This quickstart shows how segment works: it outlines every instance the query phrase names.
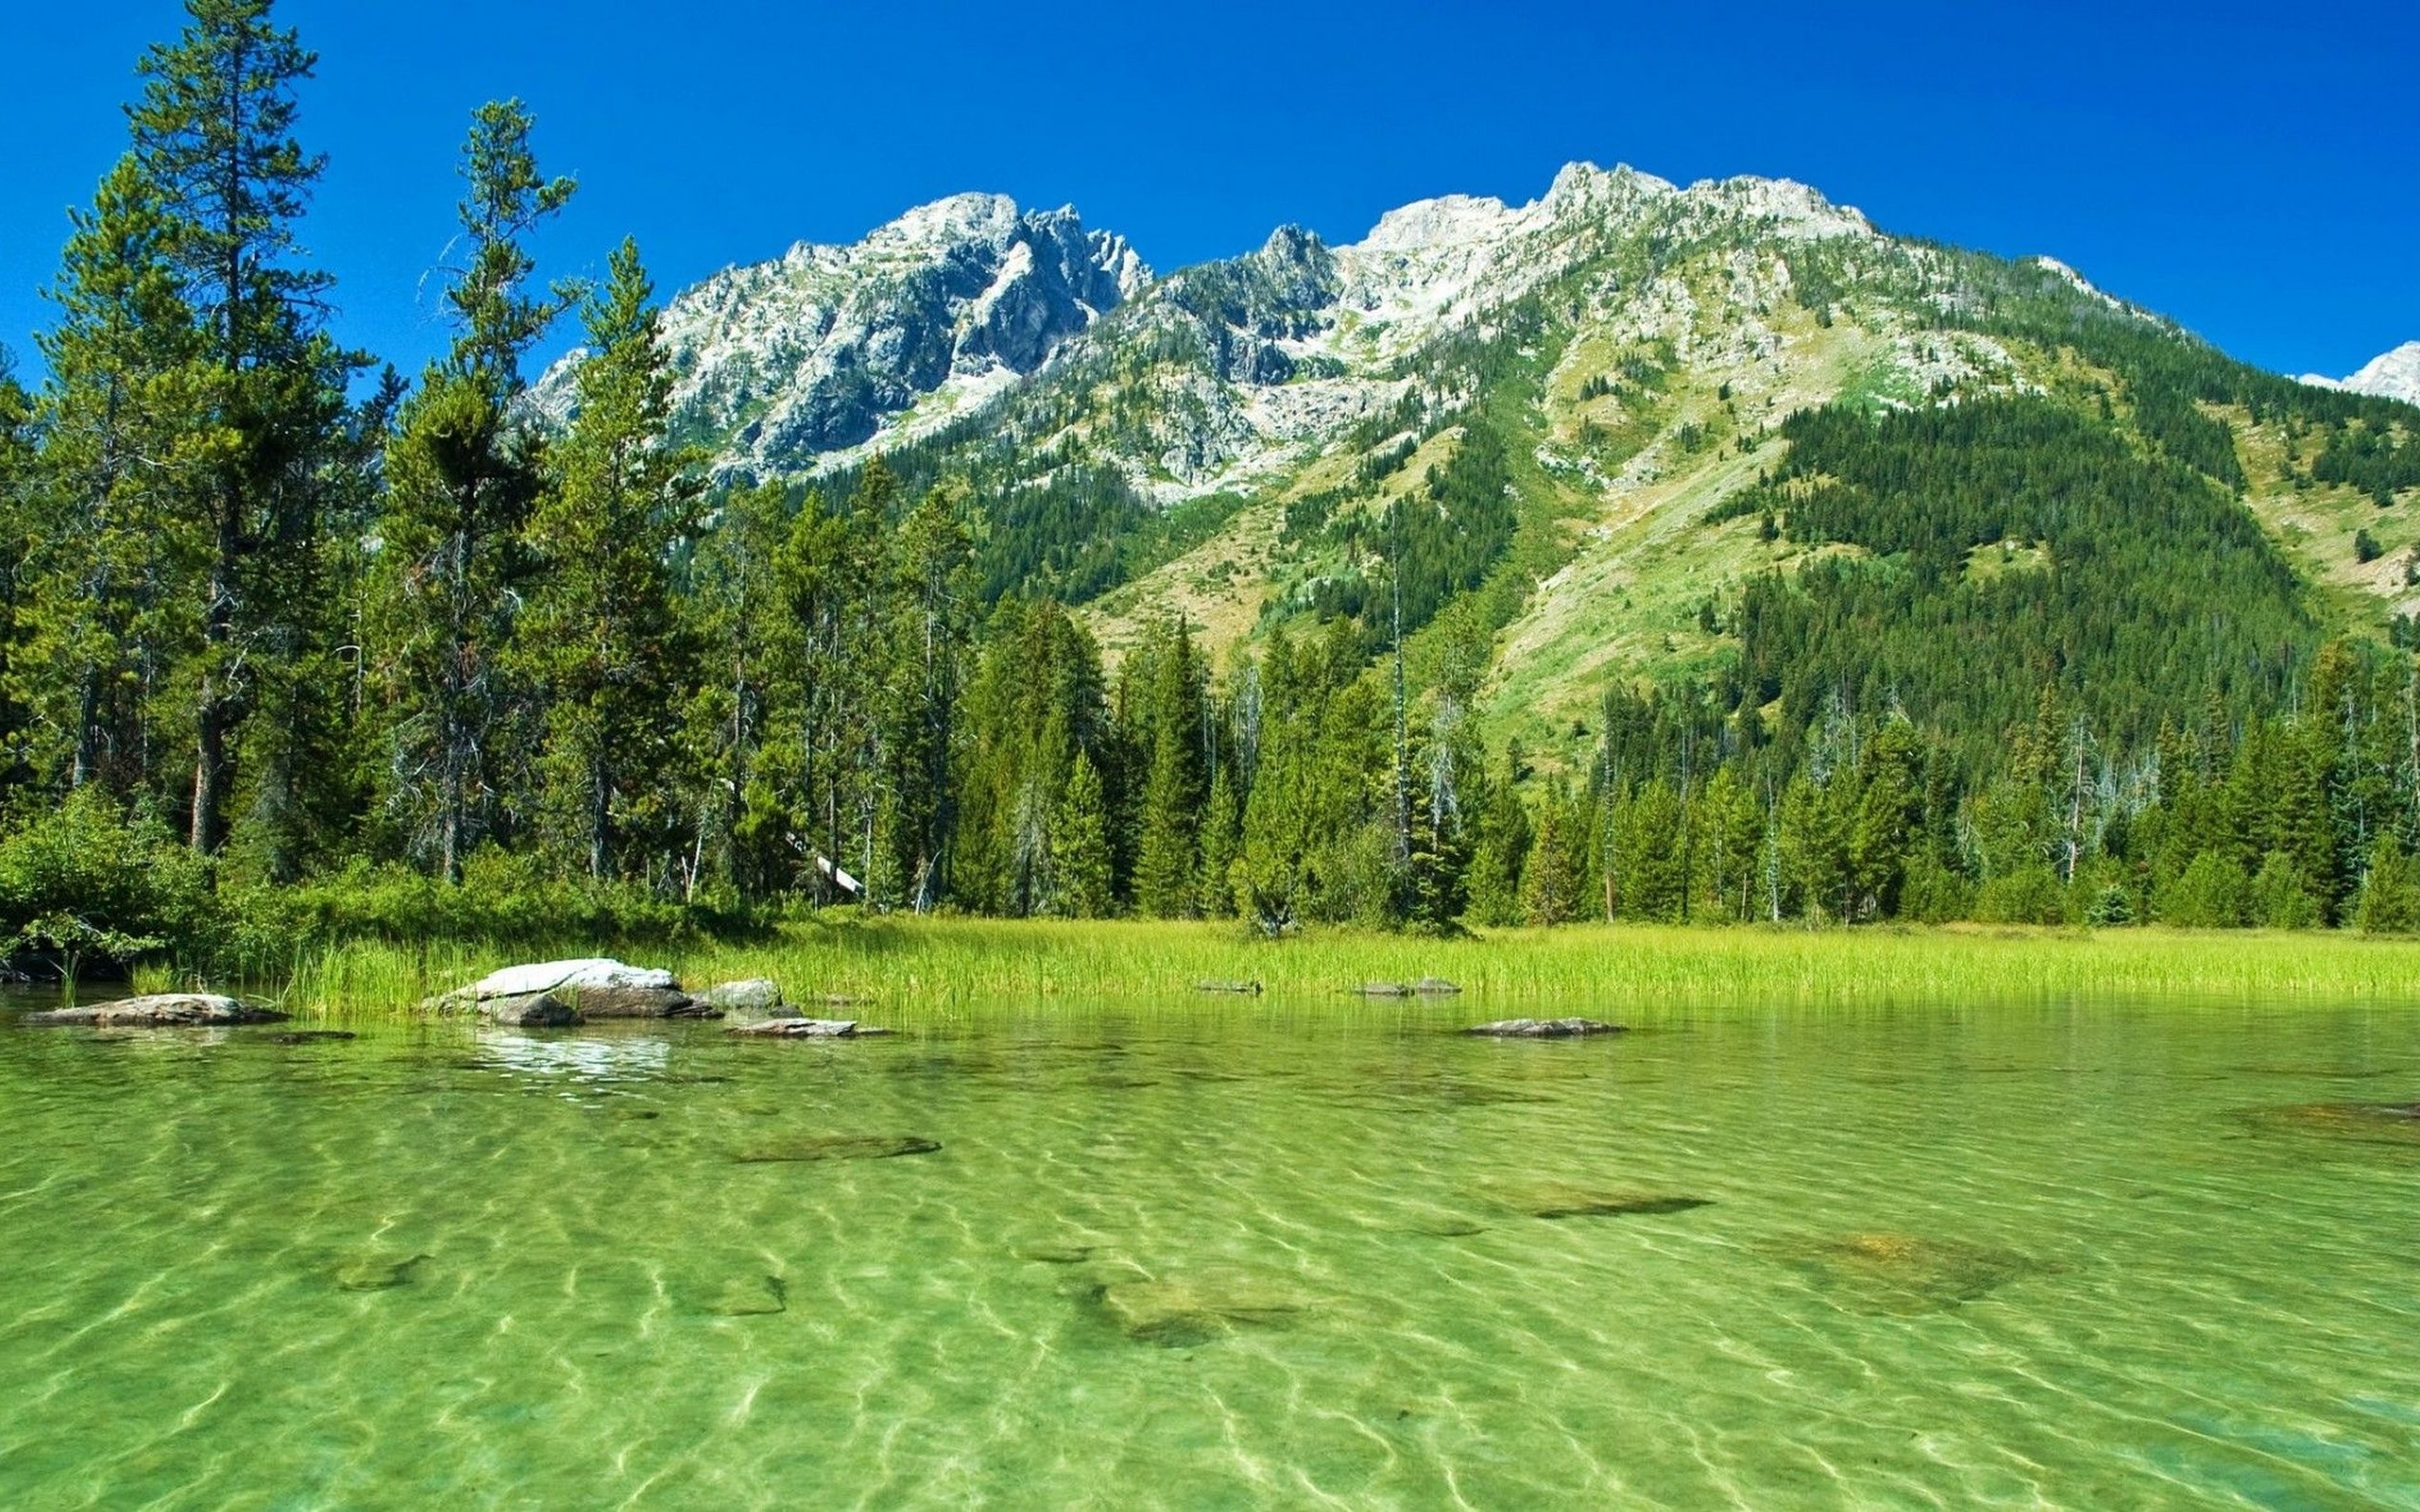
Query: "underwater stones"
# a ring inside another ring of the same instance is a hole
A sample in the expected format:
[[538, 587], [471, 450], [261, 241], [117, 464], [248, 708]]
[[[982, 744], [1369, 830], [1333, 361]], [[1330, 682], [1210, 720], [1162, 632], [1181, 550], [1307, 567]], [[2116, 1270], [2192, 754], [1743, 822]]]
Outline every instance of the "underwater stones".
[[1366, 998], [1407, 998], [1413, 995], [1413, 988], [1401, 982], [1366, 982], [1348, 989], [1349, 993]]
[[1426, 997], [1451, 996], [1461, 994], [1462, 988], [1453, 981], [1432, 976], [1424, 976], [1411, 986], [1415, 995]]
[[1260, 995], [1263, 989], [1262, 984], [1256, 980], [1245, 981], [1205, 980], [1195, 983], [1195, 991], [1212, 994]]
[[1084, 1263], [1092, 1258], [1097, 1246], [1089, 1245], [1037, 1245], [1020, 1247], [1014, 1252], [1017, 1258], [1030, 1262], [1055, 1265], [1068, 1265]]
[[288, 1046], [352, 1041], [357, 1038], [356, 1032], [337, 1030], [314, 1030], [283, 1032], [265, 1036], [267, 1042]]
[[739, 1317], [777, 1315], [786, 1312], [786, 1283], [781, 1276], [769, 1274], [733, 1279], [723, 1283], [706, 1302], [705, 1311], [714, 1316]]
[[1298, 1293], [1260, 1279], [1248, 1276], [1212, 1274], [1175, 1279], [1117, 1280], [1097, 1287], [1089, 1297], [1101, 1314], [1131, 1341], [1166, 1348], [1183, 1348], [1206, 1343], [1240, 1328], [1284, 1327], [1308, 1309], [1309, 1302]]
[[1604, 1188], [1560, 1182], [1539, 1182], [1501, 1188], [1495, 1194], [1495, 1200], [1510, 1210], [1547, 1221], [1583, 1217], [1676, 1214], [1712, 1205], [1712, 1199], [1667, 1192], [1623, 1188]]
[[1465, 1035], [1493, 1038], [1543, 1039], [1586, 1037], [1628, 1033], [1625, 1026], [1582, 1018], [1545, 1020], [1519, 1018], [1471, 1026], [1462, 1031]]
[[888, 1036], [894, 1032], [890, 1029], [865, 1025], [856, 1021], [804, 1018], [776, 1018], [727, 1027], [726, 1032], [737, 1036], [776, 1039], [857, 1039]]
[[2420, 1103], [2378, 1103], [2327, 1102], [2249, 1109], [2238, 1116], [2259, 1132], [2318, 1136], [2360, 1143], [2386, 1144], [2420, 1148]]
[[1954, 1241], [1887, 1231], [1855, 1232], [1802, 1246], [1793, 1258], [1822, 1287], [1840, 1291], [1869, 1311], [1895, 1313], [1940, 1311], [1979, 1299], [2014, 1280], [2054, 1268], [2014, 1252]]
[[246, 1005], [230, 997], [199, 993], [178, 993], [140, 996], [114, 1002], [32, 1013], [22, 1020], [28, 1026], [109, 1027], [212, 1027], [282, 1022], [290, 1017], [283, 1012]]
[[376, 1256], [359, 1257], [337, 1266], [334, 1278], [339, 1290], [351, 1292], [372, 1292], [393, 1289], [408, 1283], [416, 1267], [432, 1257], [424, 1253], [399, 1259]]
[[708, 988], [700, 995], [700, 1001], [708, 1007], [718, 1011], [755, 1014], [770, 1014], [784, 1006], [784, 995], [778, 984], [767, 979], [748, 979], [718, 984]]
[[834, 1160], [888, 1159], [934, 1153], [942, 1149], [940, 1142], [919, 1137], [886, 1135], [830, 1135], [805, 1137], [753, 1146], [733, 1155], [737, 1163], [804, 1163]]

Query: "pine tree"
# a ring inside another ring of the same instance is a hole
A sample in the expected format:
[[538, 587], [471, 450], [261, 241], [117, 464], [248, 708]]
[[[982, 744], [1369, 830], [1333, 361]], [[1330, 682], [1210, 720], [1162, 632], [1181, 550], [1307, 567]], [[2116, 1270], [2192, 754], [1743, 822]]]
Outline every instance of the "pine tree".
[[1107, 806], [1099, 775], [1088, 754], [1077, 753], [1069, 780], [1053, 823], [1052, 860], [1055, 884], [1050, 911], [1066, 918], [1096, 919], [1108, 917], [1114, 906], [1112, 866]]
[[1133, 747], [1142, 753], [1145, 773], [1137, 832], [1134, 890], [1136, 908], [1150, 918], [1183, 918], [1196, 912], [1200, 862], [1200, 832], [1203, 800], [1203, 678], [1187, 626], [1182, 623], [1157, 628], [1136, 658], [1142, 695], [1133, 714]]
[[140, 64], [145, 94], [130, 111], [134, 163], [150, 181], [169, 228], [164, 248], [198, 323], [193, 385], [218, 441], [199, 462], [174, 523], [199, 569], [200, 643], [181, 671], [190, 680], [194, 749], [189, 833], [196, 851], [214, 852], [224, 840], [235, 740], [253, 701], [254, 668], [291, 662], [315, 637], [294, 622], [320, 603], [308, 569], [319, 552], [320, 478], [345, 415], [343, 390], [357, 359], [339, 352], [322, 331], [332, 277], [300, 266], [296, 229], [324, 165], [295, 140], [296, 87], [310, 78], [317, 60], [271, 19], [272, 0], [186, 0], [190, 23], [176, 43], [153, 47]]
[[868, 882], [879, 901], [926, 912], [941, 903], [947, 885], [947, 847], [957, 818], [951, 778], [957, 705], [972, 627], [971, 541], [960, 514], [964, 498], [957, 489], [944, 485], [932, 490], [909, 511], [890, 536], [881, 644], [885, 656], [876, 703], [879, 794], [877, 860]]
[[199, 333], [168, 255], [174, 233], [150, 178], [129, 157], [103, 178], [90, 210], [77, 212], [59, 277], [46, 295], [60, 310], [59, 323], [38, 338], [48, 369], [36, 420], [43, 439], [40, 478], [26, 503], [33, 550], [20, 566], [22, 654], [14, 659], [15, 695], [57, 745], [31, 753], [71, 790], [99, 782], [122, 797], [147, 788], [154, 774], [151, 726], [168, 699], [175, 647], [189, 644], [197, 626], [195, 597], [177, 590], [191, 579], [190, 535], [176, 528], [187, 484], [218, 440], [194, 393]]
[[577, 407], [569, 432], [552, 455], [558, 479], [536, 507], [528, 530], [539, 577], [518, 631], [522, 665], [540, 689], [545, 709], [545, 745], [539, 774], [544, 828], [567, 861], [599, 881], [615, 875], [620, 842], [644, 835], [668, 841], [676, 818], [674, 719], [695, 675], [675, 611], [671, 566], [676, 550], [699, 530], [693, 457], [667, 443], [671, 378], [649, 284], [634, 243], [626, 241], [611, 257], [609, 282], [585, 303], [587, 354], [576, 376]]
[[[33, 549], [31, 504], [39, 457], [32, 426], [32, 401], [15, 376], [13, 355], [0, 345], [0, 558], [16, 565], [27, 561]], [[28, 711], [20, 699], [18, 669], [21, 597], [25, 587], [17, 571], [0, 571], [0, 812], [6, 811], [15, 791], [33, 778], [28, 747]]]
[[1502, 777], [1494, 782], [1484, 809], [1469, 871], [1470, 912], [1481, 924], [1502, 927], [1520, 923], [1524, 907], [1524, 878], [1532, 850], [1533, 837], [1529, 815], [1516, 788], [1520, 761], [1517, 744], [1508, 747]]
[[372, 622], [391, 746], [389, 785], [416, 843], [444, 879], [455, 880], [495, 807], [503, 731], [516, 706], [508, 660], [517, 591], [526, 574], [524, 526], [544, 483], [541, 443], [515, 406], [525, 387], [520, 361], [569, 301], [562, 290], [542, 298], [527, 288], [535, 267], [525, 239], [572, 197], [572, 180], [541, 179], [530, 145], [531, 116], [516, 100], [479, 107], [464, 149], [465, 198], [458, 208], [471, 258], [446, 293], [457, 326], [450, 354], [429, 369], [405, 408], [386, 460], [389, 481]]

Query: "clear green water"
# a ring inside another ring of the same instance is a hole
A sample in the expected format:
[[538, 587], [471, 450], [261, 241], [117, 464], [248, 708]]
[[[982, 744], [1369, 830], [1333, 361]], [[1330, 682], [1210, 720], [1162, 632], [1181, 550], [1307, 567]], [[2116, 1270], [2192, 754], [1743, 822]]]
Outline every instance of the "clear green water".
[[[1626, 1040], [1518, 1044], [1446, 1036], [1471, 1008], [1208, 1004], [1145, 1012], [1006, 1009], [875, 1043], [735, 1043], [704, 1027], [534, 1035], [379, 1029], [347, 1043], [276, 1044], [268, 1037], [0, 1030], [0, 1505], [45, 1507], [1169, 1506], [2420, 1506], [2420, 1127], [2391, 1119], [2256, 1110], [2420, 1099], [2420, 1011], [2103, 1006], [1835, 1013], [1743, 1009], [1654, 1018]], [[937, 1142], [938, 1151], [875, 1158], [890, 1138]]]

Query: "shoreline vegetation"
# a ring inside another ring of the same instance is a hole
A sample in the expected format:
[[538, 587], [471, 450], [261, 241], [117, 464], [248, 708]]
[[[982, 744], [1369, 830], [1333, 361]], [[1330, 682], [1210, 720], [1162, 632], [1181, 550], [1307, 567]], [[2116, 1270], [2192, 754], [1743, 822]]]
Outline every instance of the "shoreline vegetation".
[[[1849, 1008], [2025, 1003], [2358, 1002], [2385, 1005], [2420, 1002], [2420, 943], [2340, 934], [1941, 925], [1841, 929], [1585, 924], [1434, 939], [1340, 927], [1270, 942], [1229, 924], [1205, 921], [1083, 921], [827, 917], [784, 922], [747, 939], [687, 938], [618, 946], [628, 959], [670, 969], [686, 984], [769, 976], [798, 1001], [830, 993], [860, 1001], [888, 1020], [925, 1018], [1022, 1005], [1089, 1006], [1227, 1001], [1201, 990], [1201, 983], [1257, 983], [1260, 993], [1234, 1001], [1235, 1012], [1355, 1004], [1359, 984], [1442, 976], [1462, 988], [1462, 1002], [1570, 1004], [1597, 1011], [1786, 1005]], [[429, 1017], [424, 1001], [512, 961], [612, 953], [593, 937], [538, 949], [473, 942], [414, 944], [361, 939], [303, 951], [284, 977], [225, 984], [299, 1014], [334, 1018]], [[137, 970], [131, 986], [147, 992], [193, 985], [163, 968]]]

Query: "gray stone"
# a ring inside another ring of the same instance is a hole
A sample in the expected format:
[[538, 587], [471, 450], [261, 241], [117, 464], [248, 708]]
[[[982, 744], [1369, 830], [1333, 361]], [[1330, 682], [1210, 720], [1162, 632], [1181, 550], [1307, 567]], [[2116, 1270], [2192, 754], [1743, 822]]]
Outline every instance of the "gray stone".
[[719, 1018], [722, 1010], [707, 1005], [676, 989], [643, 987], [586, 987], [569, 986], [554, 988], [549, 995], [564, 1000], [585, 1021], [622, 1020], [655, 1020], [674, 1018]]
[[1444, 996], [1459, 995], [1462, 989], [1459, 985], [1449, 980], [1432, 976], [1424, 976], [1413, 987], [1414, 992], [1422, 996]]
[[283, 1022], [290, 1016], [275, 1010], [249, 1005], [230, 997], [198, 993], [144, 995], [120, 1001], [28, 1014], [23, 1022], [38, 1026], [148, 1027], [203, 1027]]
[[701, 995], [701, 1002], [709, 1007], [719, 1011], [756, 1014], [770, 1014], [784, 1006], [784, 995], [778, 984], [768, 979], [751, 979], [719, 984], [706, 988]]
[[1196, 983], [1196, 990], [1204, 993], [1248, 995], [1258, 996], [1264, 988], [1259, 981], [1205, 980]]
[[476, 1005], [479, 1012], [499, 1025], [521, 1027], [563, 1027], [579, 1025], [585, 1022], [579, 1011], [569, 1003], [549, 990], [482, 1000]]
[[885, 1036], [893, 1032], [888, 1029], [864, 1025], [856, 1021], [804, 1018], [776, 1018], [729, 1027], [726, 1032], [735, 1035], [764, 1038], [851, 1039]]
[[1351, 990], [1357, 995], [1369, 998], [1399, 998], [1411, 996], [1414, 990], [1407, 985], [1392, 982], [1367, 982]]
[[1567, 1038], [1627, 1033], [1625, 1026], [1582, 1018], [1541, 1020], [1522, 1018], [1491, 1022], [1470, 1027], [1463, 1032], [1469, 1035], [1500, 1038]]

